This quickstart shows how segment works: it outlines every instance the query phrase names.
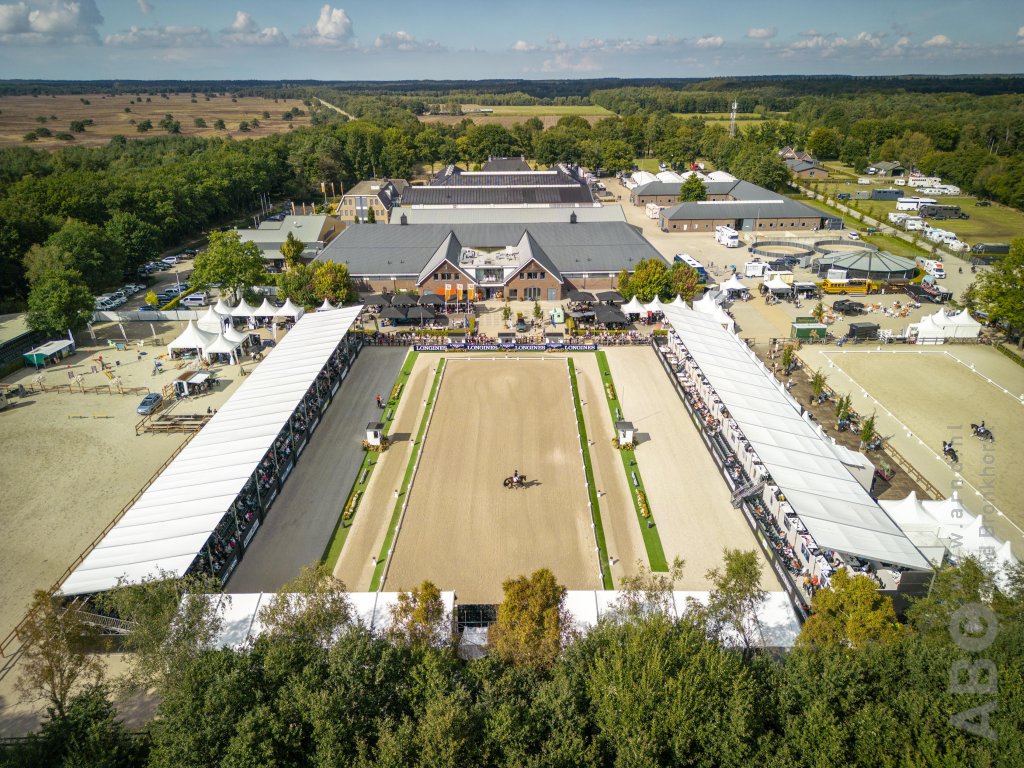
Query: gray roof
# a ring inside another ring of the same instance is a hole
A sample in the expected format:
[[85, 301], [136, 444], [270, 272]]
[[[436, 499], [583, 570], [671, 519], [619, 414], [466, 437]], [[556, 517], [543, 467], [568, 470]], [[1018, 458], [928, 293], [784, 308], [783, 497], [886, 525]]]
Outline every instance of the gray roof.
[[790, 170], [797, 173], [808, 170], [816, 169], [820, 169], [824, 170], [824, 167], [816, 161], [809, 161], [803, 160], [791, 159], [784, 161]]
[[522, 171], [531, 171], [532, 169], [523, 157], [513, 158], [499, 157], [501, 158], [491, 158], [483, 164], [482, 169], [485, 172]]
[[820, 219], [825, 218], [827, 214], [791, 199], [780, 197], [776, 199], [768, 199], [760, 201], [713, 201], [680, 203], [663, 211], [662, 216], [667, 220], [696, 220], [782, 218], [811, 218]]
[[401, 191], [394, 182], [384, 179], [373, 179], [360, 182], [343, 195], [343, 197], [376, 196], [385, 206], [390, 207], [396, 204], [401, 195]]
[[405, 216], [408, 224], [487, 224], [510, 223], [526, 225], [536, 223], [568, 223], [571, 214], [575, 213], [578, 222], [626, 222], [625, 213], [620, 205], [583, 205], [570, 207], [542, 208], [401, 208], [390, 219], [390, 225], [401, 225], [401, 215]]
[[851, 271], [874, 272], [913, 272], [916, 266], [913, 259], [898, 256], [884, 251], [862, 250], [857, 250], [850, 252], [833, 252], [819, 257], [822, 263], [831, 264], [832, 268], [846, 269]]
[[549, 261], [552, 268], [562, 275], [616, 272], [623, 268], [631, 269], [639, 260], [662, 257], [642, 236], [636, 228], [621, 222], [595, 222], [571, 224], [554, 223], [520, 224], [412, 224], [404, 226], [363, 226], [349, 227], [332, 241], [319, 255], [318, 259], [346, 263], [352, 275], [418, 275], [452, 232], [460, 245], [471, 248], [503, 248], [519, 244], [525, 231], [531, 236], [530, 246], [536, 256], [538, 249]]
[[666, 196], [670, 195], [678, 197], [682, 183], [676, 182], [666, 182], [658, 180], [634, 187], [633, 194], [639, 196]]
[[593, 204], [594, 200], [588, 184], [579, 184], [571, 186], [479, 186], [475, 187], [461, 186], [445, 186], [411, 187], [403, 194], [402, 202], [404, 206], [529, 205], [566, 205]]

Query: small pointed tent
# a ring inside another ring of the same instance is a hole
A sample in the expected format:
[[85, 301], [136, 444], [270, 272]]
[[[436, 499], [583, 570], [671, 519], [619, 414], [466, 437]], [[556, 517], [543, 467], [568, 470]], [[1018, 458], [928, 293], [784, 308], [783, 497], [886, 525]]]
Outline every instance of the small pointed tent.
[[202, 316], [198, 319], [197, 324], [198, 328], [210, 334], [217, 334], [223, 328], [223, 316], [217, 313], [211, 305]]
[[792, 291], [792, 286], [785, 282], [781, 277], [774, 276], [769, 280], [764, 282], [763, 284], [765, 288], [774, 293], [783, 293]]
[[237, 330], [234, 327], [230, 326], [223, 332], [223, 337], [229, 341], [241, 344], [245, 343], [248, 339], [248, 335]]
[[226, 316], [230, 316], [232, 308], [230, 304], [225, 300], [224, 296], [220, 296], [216, 304], [213, 308], [216, 313]]
[[168, 344], [168, 349], [170, 353], [176, 350], [198, 350], [201, 354], [205, 354], [205, 349], [211, 344], [216, 337], [212, 334], [202, 331], [196, 326], [195, 322], [190, 320], [187, 326], [175, 340]]
[[734, 273], [728, 280], [721, 284], [721, 289], [724, 291], [742, 292], [749, 291], [748, 287], [742, 283], [738, 276]]
[[654, 299], [643, 307], [645, 311], [652, 312], [662, 313], [666, 305], [661, 301], [659, 296], [655, 296]]
[[642, 314], [646, 312], [644, 307], [637, 298], [636, 295], [627, 303], [619, 308], [623, 313], [630, 314]]
[[682, 299], [681, 295], [677, 295], [675, 299], [671, 302], [670, 306], [685, 308], [690, 308], [686, 301]]
[[253, 318], [256, 314], [256, 309], [247, 303], [243, 297], [235, 308], [232, 308], [230, 313], [233, 318]]
[[208, 357], [212, 354], [222, 354], [229, 355], [234, 361], [238, 349], [242, 343], [228, 340], [223, 334], [218, 334], [204, 350], [204, 356]]
[[271, 303], [268, 298], [265, 297], [263, 302], [254, 314], [257, 317], [273, 317], [278, 313], [278, 308]]
[[325, 298], [322, 305], [315, 311], [319, 312], [332, 311], [336, 308]]
[[290, 317], [297, 320], [305, 313], [304, 309], [293, 303], [289, 297], [274, 315], [274, 317]]
[[980, 334], [982, 325], [971, 317], [967, 309], [963, 309], [961, 312], [954, 316], [946, 319], [946, 325], [947, 337], [958, 338], [977, 338]]

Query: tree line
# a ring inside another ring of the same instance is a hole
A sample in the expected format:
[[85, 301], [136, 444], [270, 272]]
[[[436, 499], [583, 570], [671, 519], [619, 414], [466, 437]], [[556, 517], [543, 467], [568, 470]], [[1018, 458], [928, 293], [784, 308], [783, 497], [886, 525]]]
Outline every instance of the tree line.
[[[838, 575], [832, 588], [815, 593], [813, 614], [792, 650], [781, 654], [758, 646], [762, 631], [752, 619], [763, 600], [758, 553], [726, 550], [721, 567], [709, 571], [710, 599], [677, 614], [671, 590], [685, 565], [676, 560], [669, 575], [639, 571], [623, 581], [613, 609], [590, 628], [576, 627], [565, 607], [566, 590], [547, 569], [506, 581], [485, 658], [461, 659], [438, 588], [428, 581], [399, 595], [386, 630], [375, 631], [360, 623], [343, 587], [323, 566], [305, 570], [260, 612], [262, 635], [238, 648], [211, 648], [223, 625], [222, 602], [182, 598], [214, 587], [209, 583], [156, 579], [102, 595], [98, 607], [134, 622], [127, 643], [129, 670], [123, 678], [102, 681], [75, 612], [61, 613], [45, 595], [38, 596], [20, 683], [23, 692], [49, 701], [49, 718], [30, 740], [0, 748], [0, 765], [151, 766], [590, 766], [635, 765], [749, 766], [1010, 766], [1022, 764], [1024, 572], [1019, 566], [998, 578], [974, 560], [940, 569], [930, 594], [912, 604], [905, 623], [898, 622], [890, 602], [867, 577]], [[118, 720], [110, 699], [142, 688], [159, 691], [158, 715], [141, 734], [130, 734]]]

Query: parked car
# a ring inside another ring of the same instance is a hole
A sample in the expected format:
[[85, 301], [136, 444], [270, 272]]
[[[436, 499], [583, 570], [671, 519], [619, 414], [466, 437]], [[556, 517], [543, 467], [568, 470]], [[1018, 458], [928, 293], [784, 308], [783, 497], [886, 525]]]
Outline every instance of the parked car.
[[109, 299], [101, 297], [96, 297], [94, 300], [94, 309], [102, 311], [110, 311], [117, 308], [117, 304]]
[[139, 307], [139, 311], [156, 311], [160, 308], [149, 303], [145, 303]]
[[833, 311], [845, 314], [859, 314], [865, 312], [865, 305], [860, 302], [844, 299], [834, 301], [833, 307]]
[[187, 257], [194, 258], [198, 254], [198, 250], [193, 248], [183, 249], [182, 253]]
[[202, 307], [207, 305], [210, 299], [210, 295], [204, 291], [192, 293], [183, 298], [180, 303], [182, 306], [191, 307]]
[[165, 264], [171, 266], [178, 264], [179, 260], [178, 256], [173, 255], [165, 257], [160, 260]]
[[847, 233], [847, 237], [852, 240], [861, 240], [859, 232], [851, 231]]
[[156, 410], [162, 402], [163, 398], [161, 394], [156, 392], [154, 392], [145, 396], [137, 408], [137, 413], [141, 415], [150, 415]]
[[981, 201], [977, 201], [975, 204], [976, 207], [989, 207], [993, 204], [989, 201], [985, 200]]
[[851, 196], [850, 193], [849, 193], [844, 192], [837, 195], [837, 199], [841, 201], [850, 200]]

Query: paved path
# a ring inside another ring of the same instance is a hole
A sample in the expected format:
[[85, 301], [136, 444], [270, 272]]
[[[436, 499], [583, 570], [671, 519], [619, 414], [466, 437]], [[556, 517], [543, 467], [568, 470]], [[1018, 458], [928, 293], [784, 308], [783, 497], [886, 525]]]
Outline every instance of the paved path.
[[[676, 585], [677, 589], [707, 590], [706, 571], [721, 566], [723, 549], [760, 550], [740, 511], [731, 507], [729, 491], [683, 405], [652, 349], [648, 347], [624, 347], [605, 350], [625, 418], [636, 426], [639, 441], [636, 454], [667, 559], [680, 556], [687, 562], [684, 576]], [[762, 588], [771, 591], [782, 590], [770, 568], [762, 562]]]
[[237, 593], [275, 591], [297, 575], [302, 566], [317, 562], [321, 557], [333, 531], [362, 460], [361, 444], [367, 423], [379, 415], [373, 398], [376, 393], [389, 394], [406, 354], [406, 347], [373, 347], [362, 350], [349, 374], [273, 505], [261, 530], [257, 532], [253, 544], [229, 581], [226, 591]]
[[350, 120], [356, 119], [350, 114], [335, 105], [328, 102], [320, 98], [316, 99], [324, 106], [329, 108], [348, 118]]

